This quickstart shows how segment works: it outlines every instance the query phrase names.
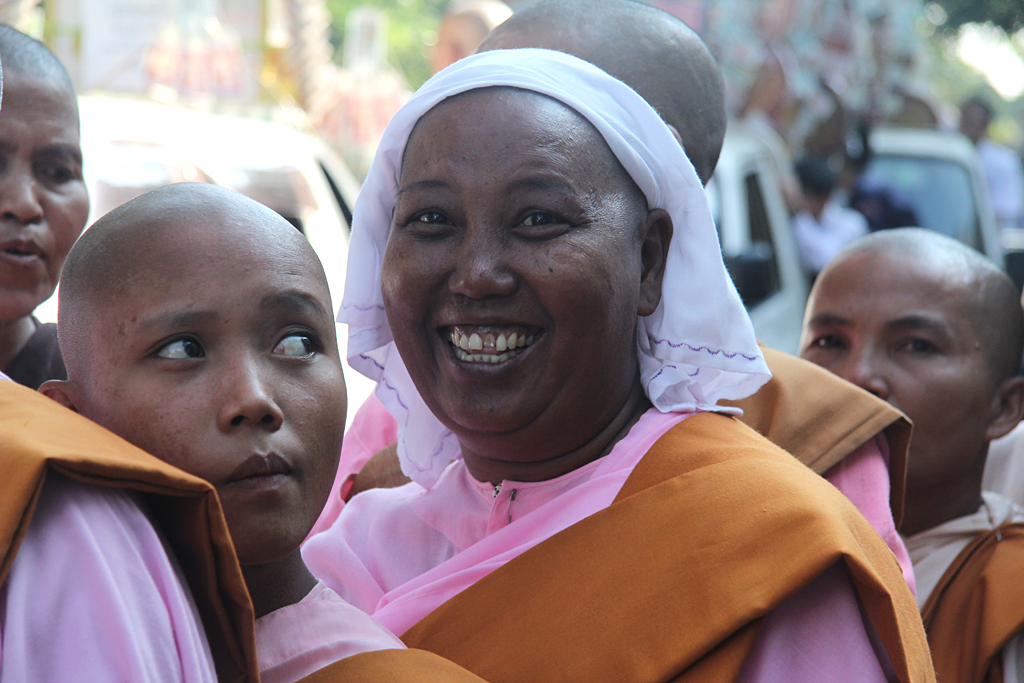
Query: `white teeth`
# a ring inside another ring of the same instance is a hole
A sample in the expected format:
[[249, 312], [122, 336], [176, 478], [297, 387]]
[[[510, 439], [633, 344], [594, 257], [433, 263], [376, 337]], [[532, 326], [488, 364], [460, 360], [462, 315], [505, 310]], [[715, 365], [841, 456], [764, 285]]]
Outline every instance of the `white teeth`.
[[469, 350], [483, 350], [483, 345], [482, 340], [479, 334], [473, 332], [469, 339]]
[[469, 338], [465, 335], [461, 335], [458, 345], [462, 350], [469, 350], [469, 343], [470, 345]]
[[513, 349], [517, 348], [517, 343], [518, 337], [517, 333], [513, 332], [508, 338], [508, 348]]
[[504, 334], [499, 334], [495, 344], [496, 351], [502, 352], [506, 351], [509, 347], [508, 346], [507, 340]]
[[519, 352], [510, 350], [499, 354], [471, 354], [457, 348], [455, 352], [458, 359], [465, 362], [482, 363], [494, 364], [504, 362]]

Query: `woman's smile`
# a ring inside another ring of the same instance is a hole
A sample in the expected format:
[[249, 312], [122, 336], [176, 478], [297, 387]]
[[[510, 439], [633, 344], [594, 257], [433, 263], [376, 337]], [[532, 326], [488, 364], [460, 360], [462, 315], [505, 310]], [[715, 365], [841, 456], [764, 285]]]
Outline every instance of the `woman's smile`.
[[533, 345], [543, 334], [543, 328], [503, 325], [456, 325], [443, 329], [443, 336], [448, 339], [456, 357], [461, 361], [471, 363], [499, 364], [519, 355], [528, 347]]

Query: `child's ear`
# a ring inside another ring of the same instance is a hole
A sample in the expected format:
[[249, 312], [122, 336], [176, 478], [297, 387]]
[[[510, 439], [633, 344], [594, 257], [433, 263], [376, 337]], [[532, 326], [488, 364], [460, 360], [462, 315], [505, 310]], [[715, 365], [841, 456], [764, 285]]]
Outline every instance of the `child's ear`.
[[1019, 424], [1024, 417], [1024, 377], [1016, 376], [1003, 382], [998, 393], [998, 412], [994, 420], [990, 422], [986, 431], [986, 438], [992, 440], [1004, 436]]
[[38, 390], [42, 394], [75, 412], [79, 412], [76, 406], [77, 401], [74, 386], [71, 382], [63, 380], [48, 380], [41, 385]]

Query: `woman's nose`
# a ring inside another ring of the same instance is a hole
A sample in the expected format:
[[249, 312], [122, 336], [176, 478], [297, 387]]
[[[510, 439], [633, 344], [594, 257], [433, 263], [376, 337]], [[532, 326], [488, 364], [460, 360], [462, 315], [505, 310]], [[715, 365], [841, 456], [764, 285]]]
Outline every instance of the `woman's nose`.
[[271, 432], [279, 430], [283, 423], [283, 413], [270, 391], [270, 383], [262, 377], [258, 367], [251, 363], [239, 363], [226, 381], [224, 389], [226, 396], [218, 417], [218, 426], [222, 431], [230, 432], [246, 426], [256, 426]]
[[868, 349], [857, 353], [850, 354], [841, 368], [838, 374], [848, 381], [884, 400], [888, 401], [890, 395], [888, 383], [885, 378], [885, 374], [879, 361]]
[[465, 296], [471, 299], [481, 299], [491, 296], [506, 296], [514, 293], [516, 286], [516, 277], [508, 262], [509, 246], [495, 234], [497, 230], [493, 228], [474, 228], [470, 227], [460, 245], [451, 256], [456, 260], [449, 279], [449, 289], [453, 293]]
[[0, 217], [9, 221], [13, 220], [21, 224], [28, 224], [40, 222], [44, 217], [44, 211], [39, 200], [37, 183], [31, 174], [15, 165], [0, 176]]

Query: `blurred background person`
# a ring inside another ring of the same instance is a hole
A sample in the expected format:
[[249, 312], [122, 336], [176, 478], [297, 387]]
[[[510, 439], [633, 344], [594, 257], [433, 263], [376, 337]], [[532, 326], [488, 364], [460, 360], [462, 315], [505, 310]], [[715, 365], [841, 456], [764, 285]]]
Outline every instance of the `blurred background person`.
[[854, 210], [843, 207], [833, 197], [837, 180], [835, 174], [824, 159], [807, 156], [795, 165], [802, 195], [802, 206], [795, 216], [793, 226], [802, 265], [812, 280], [844, 246], [868, 233], [868, 224], [863, 215]]
[[1013, 151], [994, 142], [988, 136], [988, 129], [993, 117], [993, 108], [983, 97], [975, 96], [964, 102], [960, 109], [960, 132], [975, 144], [989, 189], [993, 209], [1000, 230], [1019, 228], [1024, 217], [1024, 176], [1020, 159]]
[[458, 60], [473, 53], [486, 36], [498, 25], [507, 19], [513, 13], [509, 6], [499, 0], [462, 0], [450, 4], [445, 11], [438, 30], [436, 43], [431, 56], [431, 65], [432, 73], [436, 73]]

